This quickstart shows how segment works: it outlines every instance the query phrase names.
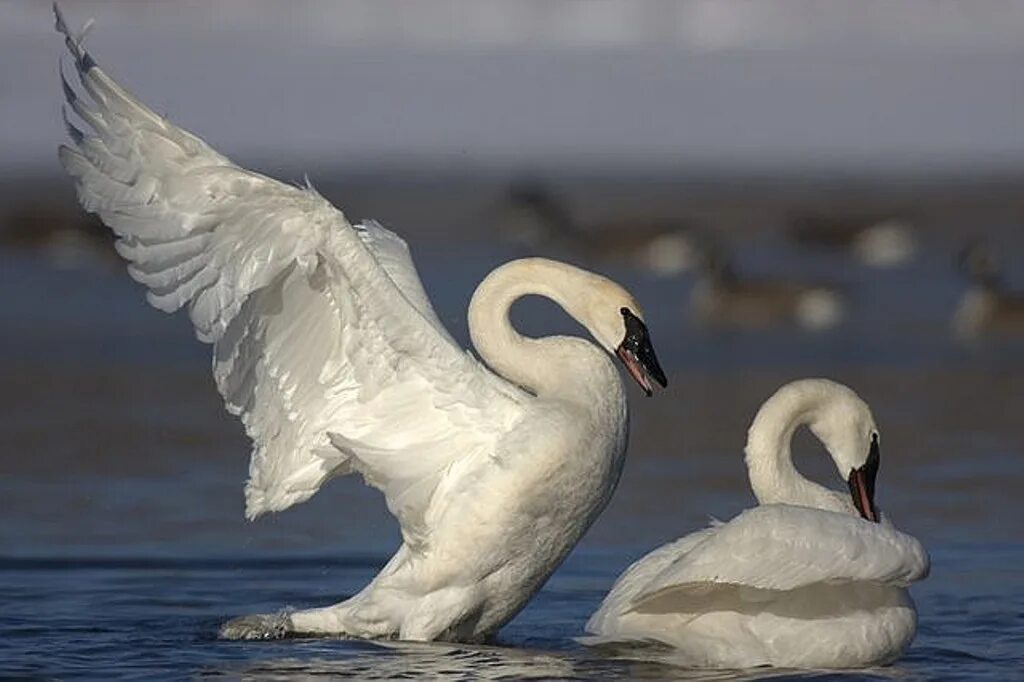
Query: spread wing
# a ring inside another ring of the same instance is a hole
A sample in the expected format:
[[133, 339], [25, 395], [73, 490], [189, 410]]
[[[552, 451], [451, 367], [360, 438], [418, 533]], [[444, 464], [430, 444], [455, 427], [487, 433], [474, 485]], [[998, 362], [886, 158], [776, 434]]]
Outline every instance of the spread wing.
[[240, 417], [253, 444], [245, 512], [251, 518], [307, 500], [329, 478], [355, 471], [381, 490], [410, 542], [425, 537], [424, 516], [437, 483], [455, 459], [498, 456], [498, 441], [521, 416], [526, 394], [491, 373], [451, 340], [425, 294], [404, 241], [372, 220], [355, 226], [311, 188], [293, 187], [238, 167], [198, 138], [156, 115], [104, 73], [68, 30], [58, 10], [56, 27], [64, 34], [85, 96], [80, 97], [62, 76], [67, 106], [91, 131], [83, 133], [64, 115], [73, 145], [60, 148], [60, 160], [76, 182], [80, 204], [97, 215], [117, 234], [117, 251], [127, 260], [130, 276], [147, 287], [147, 301], [167, 313], [187, 306], [199, 340], [213, 345], [213, 373], [228, 410]]
[[760, 506], [747, 510], [728, 523], [703, 531], [703, 536], [657, 568], [630, 597], [628, 609], [640, 612], [663, 611], [670, 602], [675, 611], [688, 600], [707, 604], [715, 603], [716, 594], [736, 596], [736, 587], [775, 592], [793, 590], [816, 584], [868, 581], [901, 587], [925, 577], [930, 567], [927, 553], [916, 539], [898, 531], [886, 521], [875, 524], [847, 514], [795, 506], [777, 504]]

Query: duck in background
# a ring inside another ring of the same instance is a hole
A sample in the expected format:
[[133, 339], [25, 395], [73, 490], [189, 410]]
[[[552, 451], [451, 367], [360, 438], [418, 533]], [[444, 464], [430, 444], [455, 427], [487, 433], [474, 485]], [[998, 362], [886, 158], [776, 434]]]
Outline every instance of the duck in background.
[[[875, 483], [880, 461], [879, 433], [867, 404], [848, 387], [825, 379], [804, 379], [782, 386], [760, 409], [749, 430], [745, 451], [749, 481], [759, 504], [725, 523], [718, 522], [655, 550], [627, 568], [586, 626], [589, 645], [655, 641], [674, 647], [672, 662], [706, 668], [746, 668], [764, 665], [797, 668], [853, 668], [889, 663], [903, 654], [916, 634], [917, 612], [906, 586], [927, 576], [930, 565], [928, 554], [916, 539], [895, 529], [874, 504]], [[807, 425], [823, 444], [849, 489], [848, 496], [804, 478], [793, 465], [790, 440], [796, 428]]]
[[858, 218], [809, 214], [792, 219], [788, 234], [791, 240], [804, 247], [837, 251], [844, 253], [856, 261], [869, 267], [884, 268], [896, 267], [910, 262], [917, 254], [917, 240], [912, 222], [899, 218], [893, 217], [876, 220], [866, 220]]
[[959, 254], [958, 263], [959, 269], [969, 282], [969, 286], [962, 296], [952, 319], [953, 332], [962, 339], [971, 339], [986, 335], [1019, 337], [1024, 336], [1024, 294], [1009, 291], [1003, 278], [1002, 266], [989, 244], [982, 239], [973, 239], [966, 244]]
[[697, 246], [692, 230], [672, 220], [644, 217], [628, 218], [587, 225], [580, 225], [565, 204], [550, 188], [537, 181], [521, 181], [512, 184], [497, 221], [501, 230], [512, 240], [532, 250], [563, 249], [578, 254], [589, 264], [625, 264], [659, 277], [677, 276], [691, 269], [697, 260]]
[[808, 331], [818, 332], [830, 329], [841, 323], [845, 317], [847, 304], [843, 293], [834, 285], [787, 279], [764, 277], [740, 277], [734, 268], [731, 257], [721, 243], [709, 239], [702, 248], [701, 273], [690, 295], [691, 312], [699, 324], [713, 328], [760, 329], [776, 326], [795, 325]]
[[7, 210], [0, 215], [0, 248], [28, 252], [41, 256], [50, 266], [61, 270], [120, 267], [120, 260], [116, 253], [112, 236], [99, 220], [72, 210], [74, 205], [55, 202], [51, 198], [35, 197], [16, 199], [11, 196], [11, 202]]

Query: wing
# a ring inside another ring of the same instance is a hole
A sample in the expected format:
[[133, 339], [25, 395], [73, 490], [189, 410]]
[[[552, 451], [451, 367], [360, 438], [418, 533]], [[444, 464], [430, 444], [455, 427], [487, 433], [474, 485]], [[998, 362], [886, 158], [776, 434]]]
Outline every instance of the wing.
[[251, 518], [307, 500], [329, 478], [355, 471], [383, 492], [410, 542], [425, 538], [424, 515], [438, 481], [455, 459], [497, 456], [498, 441], [521, 416], [526, 394], [497, 377], [455, 345], [430, 305], [403, 240], [372, 221], [355, 227], [313, 189], [288, 186], [239, 167], [194, 136], [153, 113], [99, 69], [57, 12], [57, 28], [64, 34], [86, 97], [79, 97], [64, 78], [66, 104], [92, 131], [85, 135], [65, 117], [73, 146], [60, 148], [60, 160], [76, 182], [80, 202], [117, 233], [117, 250], [128, 262], [129, 274], [148, 288], [147, 300], [167, 313], [187, 305], [198, 339], [214, 345], [213, 374], [229, 411], [239, 416], [253, 442], [245, 512]]
[[736, 587], [773, 591], [788, 591], [815, 584], [867, 581], [902, 587], [927, 575], [929, 564], [927, 553], [916, 539], [898, 531], [886, 521], [875, 524], [850, 515], [810, 508], [776, 504], [756, 507], [744, 512], [728, 523], [714, 528], [700, 541], [666, 565], [632, 596], [630, 609], [637, 611], [658, 611], [660, 601], [671, 601], [678, 604], [680, 599], [713, 600], [715, 591], [734, 593]]

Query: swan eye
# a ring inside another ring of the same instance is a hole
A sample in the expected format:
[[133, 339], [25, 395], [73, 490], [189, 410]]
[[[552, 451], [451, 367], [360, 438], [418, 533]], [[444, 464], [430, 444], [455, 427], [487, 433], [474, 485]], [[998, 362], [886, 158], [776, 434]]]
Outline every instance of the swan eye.
[[621, 309], [620, 307], [620, 312], [623, 316], [627, 316], [631, 314], [628, 308], [624, 307], [622, 307]]

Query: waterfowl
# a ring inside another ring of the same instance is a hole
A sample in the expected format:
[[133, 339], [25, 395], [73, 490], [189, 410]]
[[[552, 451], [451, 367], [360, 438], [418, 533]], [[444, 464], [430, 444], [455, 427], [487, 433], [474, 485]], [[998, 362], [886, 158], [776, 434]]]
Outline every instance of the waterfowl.
[[[917, 613], [906, 586], [927, 576], [930, 564], [927, 553], [916, 539], [895, 529], [875, 504], [875, 484], [880, 462], [879, 433], [868, 406], [848, 387], [825, 379], [806, 379], [784, 385], [761, 407], [750, 428], [745, 451], [749, 480], [759, 506], [654, 550], [625, 570], [587, 625], [590, 645], [617, 642], [658, 642], [675, 648], [672, 660], [688, 666], [716, 668], [767, 666], [806, 668], [851, 668], [887, 663], [903, 655], [916, 633]], [[805, 424], [824, 444], [850, 494], [837, 493], [803, 477], [791, 463], [790, 440], [795, 430]]]
[[517, 182], [510, 188], [506, 205], [500, 218], [502, 229], [511, 239], [532, 249], [561, 248], [580, 255], [589, 264], [623, 264], [662, 277], [676, 276], [690, 269], [696, 261], [699, 248], [693, 231], [675, 221], [639, 216], [584, 225], [579, 224], [563, 201], [551, 189], [538, 182]]
[[704, 247], [701, 263], [701, 273], [690, 294], [690, 305], [693, 316], [700, 325], [711, 328], [730, 329], [761, 329], [778, 326], [796, 326], [815, 332], [833, 328], [842, 322], [846, 314], [846, 300], [841, 291], [833, 285], [782, 278], [740, 276], [734, 267], [730, 257], [721, 245], [710, 243]]
[[953, 330], [960, 338], [969, 339], [988, 335], [999, 337], [1015, 337], [1024, 336], [1024, 294], [1011, 291], [1005, 284], [1001, 265], [988, 243], [980, 240], [973, 240], [964, 247], [959, 256], [959, 270], [968, 278], [969, 286], [962, 296], [952, 319]]
[[[237, 618], [220, 629], [226, 638], [264, 638], [303, 633], [414, 640], [480, 641], [492, 635], [517, 613], [557, 567], [606, 505], [621, 472], [628, 433], [626, 391], [611, 357], [616, 357], [649, 395], [654, 381], [666, 386], [638, 302], [618, 284], [580, 268], [541, 258], [513, 261], [493, 270], [475, 290], [468, 313], [470, 335], [483, 363], [454, 343], [430, 304], [404, 240], [371, 219], [355, 225], [311, 187], [290, 186], [238, 166], [197, 137], [155, 114], [101, 70], [55, 6], [58, 30], [64, 34], [84, 96], [64, 80], [65, 116], [72, 145], [60, 147], [60, 161], [75, 181], [80, 203], [112, 229], [131, 276], [147, 288], [147, 301], [167, 313], [186, 307], [198, 339], [213, 346], [213, 377], [229, 411], [239, 417], [253, 443], [244, 509], [249, 520], [306, 501], [332, 478], [355, 473], [382, 492], [402, 531], [402, 546], [369, 585], [353, 597], [325, 607]], [[585, 327], [597, 343], [566, 336], [527, 338], [517, 333], [507, 317], [512, 302], [525, 295], [548, 296]], [[79, 130], [70, 113], [92, 130]]]

